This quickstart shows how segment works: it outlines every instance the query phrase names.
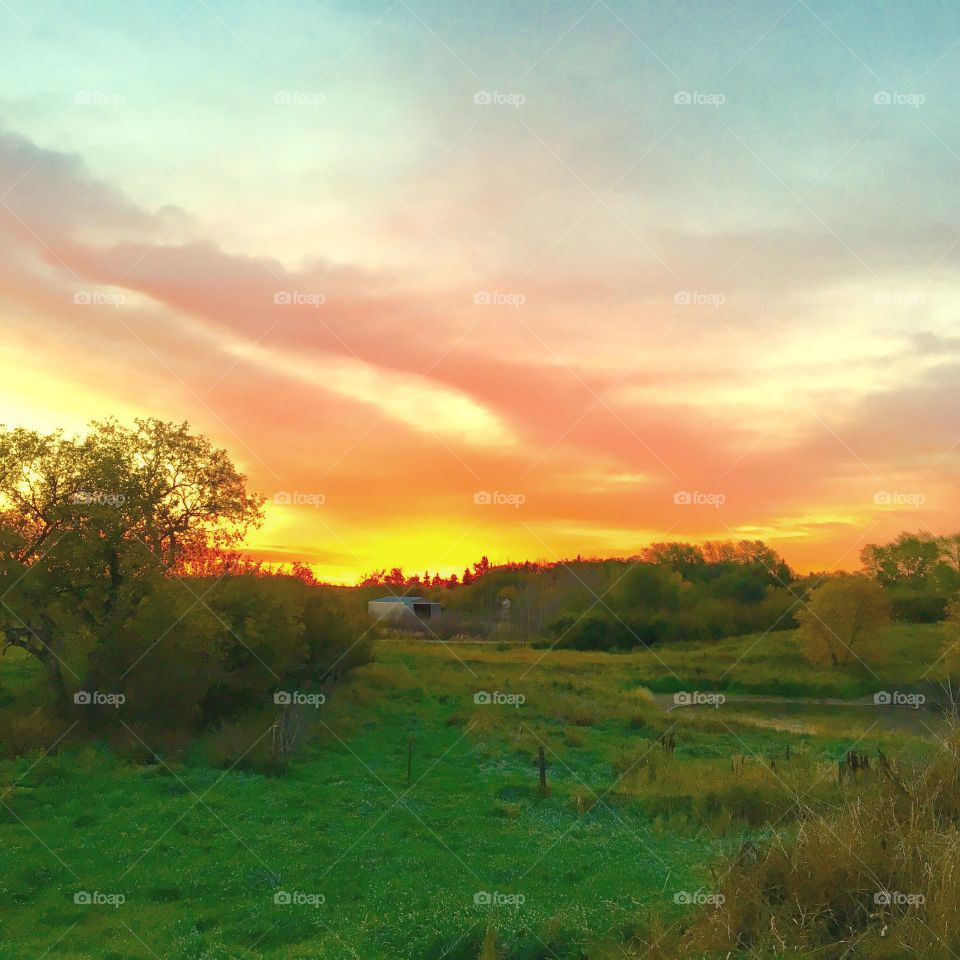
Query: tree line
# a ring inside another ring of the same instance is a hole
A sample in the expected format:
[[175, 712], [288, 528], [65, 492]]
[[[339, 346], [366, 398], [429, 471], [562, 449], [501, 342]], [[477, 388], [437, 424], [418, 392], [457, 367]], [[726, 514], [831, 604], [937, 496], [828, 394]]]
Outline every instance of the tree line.
[[960, 620], [960, 534], [903, 533], [889, 543], [867, 545], [861, 552], [862, 569], [853, 572], [833, 571], [798, 575], [777, 552], [761, 541], [657, 542], [626, 558], [491, 564], [485, 556], [460, 578], [406, 576], [399, 567], [361, 580], [361, 588], [385, 589], [400, 594], [415, 592], [444, 605], [444, 619], [428, 629], [443, 636], [457, 634], [530, 640], [561, 648], [592, 650], [627, 649], [685, 640], [711, 640], [748, 633], [798, 628], [803, 653], [811, 662], [844, 667], [871, 655], [878, 636], [891, 620], [923, 623]]

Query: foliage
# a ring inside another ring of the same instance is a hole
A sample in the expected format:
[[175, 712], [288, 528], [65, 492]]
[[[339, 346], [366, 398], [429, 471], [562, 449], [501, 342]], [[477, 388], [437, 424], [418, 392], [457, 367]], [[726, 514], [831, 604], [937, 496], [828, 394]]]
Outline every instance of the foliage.
[[960, 691], [960, 599], [951, 601], [947, 606], [945, 620], [942, 626], [944, 635], [944, 645], [942, 657], [944, 668], [951, 691], [950, 701], [955, 704]]
[[[370, 657], [363, 626], [345, 612], [333, 595], [302, 575], [272, 576], [239, 558], [235, 549], [248, 529], [260, 521], [262, 498], [246, 492], [246, 481], [225, 452], [181, 425], [139, 419], [131, 429], [110, 421], [94, 424], [83, 439], [21, 430], [0, 431], [0, 581], [6, 585], [0, 619], [3, 646], [20, 648], [42, 663], [59, 712], [84, 717], [91, 725], [148, 722], [160, 727], [195, 727], [223, 720], [261, 704], [284, 682], [317, 683], [332, 672], [340, 673]], [[125, 701], [123, 719], [111, 703], [76, 712], [71, 693], [97, 691]]]
[[[506, 626], [523, 638], [545, 638], [549, 644], [585, 650], [627, 649], [686, 640], [720, 639], [749, 632], [796, 627], [796, 612], [811, 590], [834, 575], [829, 573], [798, 577], [775, 551], [760, 541], [708, 541], [701, 545], [682, 542], [656, 542], [644, 548], [635, 557], [493, 564], [484, 556], [461, 576], [407, 575], [399, 568], [378, 571], [362, 580], [354, 600], [358, 607], [384, 590], [400, 594], [419, 594], [443, 604], [445, 622], [418, 629], [447, 638], [463, 634], [486, 638]], [[947, 603], [960, 592], [960, 534], [939, 537], [924, 532], [902, 534], [890, 544], [866, 546], [861, 555], [866, 573], [883, 586], [894, 618], [907, 623], [933, 623], [943, 620]]]
[[22, 429], [0, 431], [0, 580], [8, 585], [0, 618], [4, 645], [18, 646], [43, 662], [61, 706], [66, 704], [65, 670], [75, 676], [94, 639], [126, 601], [143, 599], [147, 590], [158, 582], [156, 572], [176, 571], [207, 551], [225, 548], [238, 542], [250, 526], [259, 522], [262, 498], [246, 493], [244, 476], [235, 469], [226, 452], [190, 432], [187, 426], [140, 419], [131, 429], [112, 421], [94, 423], [84, 438], [68, 438], [60, 430], [46, 435]]
[[809, 601], [796, 615], [799, 622], [798, 641], [805, 657], [811, 664], [827, 664], [837, 667], [845, 667], [853, 660], [864, 662], [874, 658], [878, 639], [890, 620], [890, 603], [881, 586], [869, 578], [859, 575], [846, 575], [828, 579], [812, 592]]
[[865, 571], [886, 588], [891, 599], [893, 616], [897, 619], [909, 622], [933, 622], [944, 619], [946, 604], [960, 592], [960, 533], [944, 536], [935, 536], [925, 530], [915, 533], [904, 532], [887, 544], [873, 544], [865, 546], [861, 552], [861, 558]]

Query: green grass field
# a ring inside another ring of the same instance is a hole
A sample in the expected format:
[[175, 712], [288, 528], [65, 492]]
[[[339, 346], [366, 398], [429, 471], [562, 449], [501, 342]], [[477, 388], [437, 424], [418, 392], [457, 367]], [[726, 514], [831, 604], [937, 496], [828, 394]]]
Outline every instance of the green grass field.
[[795, 697], [852, 698], [870, 696], [880, 688], [912, 685], [939, 680], [941, 673], [938, 661], [943, 647], [943, 634], [939, 625], [895, 624], [887, 628], [878, 646], [876, 659], [866, 663], [855, 662], [843, 670], [809, 666], [800, 655], [792, 631], [781, 631], [704, 643], [655, 648], [629, 657], [637, 659], [637, 667], [649, 690], [671, 692], [702, 683], [714, 690]]
[[[747, 838], [763, 836], [772, 822], [788, 829], [799, 806], [836, 803], [835, 761], [845, 750], [882, 748], [893, 756], [924, 753], [926, 737], [844, 717], [841, 707], [806, 713], [800, 726], [728, 705], [667, 713], [655, 704], [648, 690], [711, 689], [800, 696], [860, 696], [876, 690], [877, 677], [812, 670], [801, 662], [787, 633], [708, 645], [620, 655], [470, 645], [381, 644], [374, 663], [355, 672], [315, 717], [312, 739], [282, 776], [265, 776], [238, 762], [231, 770], [213, 763], [203, 742], [149, 764], [122, 760], [104, 743], [85, 744], [68, 733], [54, 756], [37, 751], [0, 763], [0, 842], [2, 846], [0, 957], [7, 958], [226, 960], [230, 958], [434, 958], [475, 958], [495, 937], [500, 956], [515, 958], [611, 958], [653, 914], [681, 924], [695, 908], [674, 903], [676, 893], [709, 887], [712, 867]], [[11, 656], [0, 662], [0, 718], [6, 727], [28, 711], [37, 689], [31, 665]], [[877, 673], [884, 684], [916, 682], [940, 649], [934, 628], [910, 627], [911, 656], [890, 657]], [[544, 747], [549, 791], [538, 790], [537, 750]], [[251, 729], [251, 743], [270, 736], [268, 710]], [[518, 699], [522, 704], [474, 702], [480, 691]], [[674, 734], [676, 753], [666, 754], [656, 742], [662, 734]], [[125, 901], [75, 904], [82, 892]], [[903, 647], [907, 628], [896, 627], [889, 648]], [[407, 750], [412, 736], [414, 777], [407, 784]]]

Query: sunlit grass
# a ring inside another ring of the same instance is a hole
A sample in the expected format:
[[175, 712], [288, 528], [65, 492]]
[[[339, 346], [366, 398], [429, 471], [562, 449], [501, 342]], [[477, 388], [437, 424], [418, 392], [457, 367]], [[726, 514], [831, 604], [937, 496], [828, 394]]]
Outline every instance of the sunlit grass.
[[[658, 656], [679, 675], [678, 688], [693, 688], [693, 667], [710, 668], [708, 689], [735, 659], [773, 669], [791, 638], [782, 634], [715, 645], [715, 661], [694, 647], [616, 655], [489, 645], [382, 644], [375, 662], [356, 671], [313, 722], [313, 737], [283, 776], [264, 776], [219, 754], [219, 734], [165, 752], [161, 763], [125, 762], [104, 742], [85, 746], [68, 738], [54, 757], [39, 750], [0, 764], [0, 834], [12, 897], [0, 920], [5, 957], [124, 958], [303, 960], [356, 955], [367, 958], [476, 957], [495, 948], [508, 958], [609, 956], [640, 927], [688, 916], [673, 901], [674, 893], [711, 884], [710, 868], [746, 839], [765, 837], [772, 822], [790, 831], [804, 809], [826, 807], [871, 788], [867, 778], [840, 790], [835, 762], [849, 748], [919, 753], [922, 742], [902, 732], [853, 733], [828, 714], [822, 728], [802, 735], [761, 723], [734, 708], [664, 711], [648, 691], [666, 671]], [[3, 722], [22, 712], [37, 688], [31, 664], [14, 659], [2, 664]], [[74, 905], [76, 891], [122, 892], [128, 901], [114, 910]], [[324, 895], [323, 908], [275, 905], [277, 891]], [[523, 905], [474, 903], [477, 893], [522, 894]], [[267, 734], [270, 715], [250, 719], [247, 739]], [[544, 747], [548, 791], [538, 789], [537, 753]], [[800, 665], [812, 690], [822, 673]], [[407, 785], [407, 750], [412, 738], [413, 784]], [[671, 754], [659, 742], [665, 733], [676, 740]]]

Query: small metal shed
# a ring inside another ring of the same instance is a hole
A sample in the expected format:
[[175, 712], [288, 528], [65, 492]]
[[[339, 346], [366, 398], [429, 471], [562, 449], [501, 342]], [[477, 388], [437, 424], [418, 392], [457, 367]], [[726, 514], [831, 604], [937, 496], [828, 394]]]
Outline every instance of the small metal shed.
[[401, 620], [407, 616], [412, 615], [422, 620], [433, 620], [439, 617], [441, 612], [441, 604], [436, 602], [428, 601], [420, 597], [400, 597], [390, 596], [368, 601], [368, 614], [376, 620]]

